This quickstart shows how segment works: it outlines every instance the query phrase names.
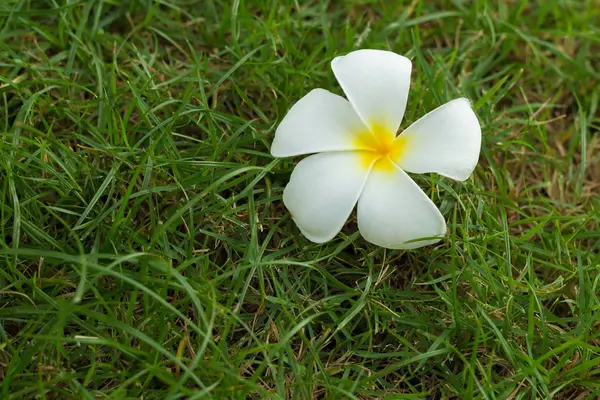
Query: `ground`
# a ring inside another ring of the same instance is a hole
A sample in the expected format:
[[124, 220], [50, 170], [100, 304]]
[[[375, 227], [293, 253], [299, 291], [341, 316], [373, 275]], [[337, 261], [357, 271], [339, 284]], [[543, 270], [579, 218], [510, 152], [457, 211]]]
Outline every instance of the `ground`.
[[[446, 0], [330, 0], [2, 0], [0, 12], [0, 399], [225, 399], [450, 399], [591, 399], [600, 397], [600, 133], [600, 4], [595, 0]], [[441, 209], [450, 232], [440, 244], [409, 251], [385, 250], [367, 242], [358, 234], [354, 215], [335, 239], [321, 246], [303, 238], [282, 203], [282, 191], [298, 159], [275, 159], [268, 154], [275, 129], [291, 105], [315, 87], [342, 93], [329, 67], [333, 58], [359, 48], [388, 49], [413, 60], [412, 86], [403, 127], [444, 102], [463, 96], [471, 100], [483, 128], [481, 161], [470, 179], [462, 184], [434, 174], [414, 177]]]

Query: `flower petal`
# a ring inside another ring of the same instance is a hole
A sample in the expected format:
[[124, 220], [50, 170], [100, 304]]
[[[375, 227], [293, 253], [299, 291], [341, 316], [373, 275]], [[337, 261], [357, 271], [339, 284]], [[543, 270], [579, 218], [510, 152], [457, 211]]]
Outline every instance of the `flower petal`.
[[398, 249], [410, 249], [420, 247], [438, 242], [446, 231], [446, 225], [443, 217], [435, 205], [407, 174], [390, 161], [386, 161], [392, 163], [394, 168], [374, 168], [371, 172], [358, 202], [358, 227], [363, 237], [368, 241], [383, 247]]
[[322, 153], [310, 156], [299, 162], [292, 174], [290, 180], [284, 191], [283, 200], [299, 228], [308, 239], [314, 242], [321, 243], [330, 240], [340, 231], [355, 205], [364, 185], [369, 169], [362, 166], [361, 152], [340, 152]]
[[379, 50], [365, 50], [353, 51], [345, 56], [336, 57], [331, 64], [334, 73], [350, 102], [365, 124], [373, 131], [383, 128], [393, 134], [397, 132], [404, 115], [410, 85], [411, 63], [407, 58], [392, 52]]
[[357, 133], [366, 131], [366, 128], [348, 101], [344, 98], [322, 89], [314, 89], [297, 102], [289, 111], [277, 128], [271, 150], [271, 154], [275, 157], [285, 157], [318, 152], [352, 150], [357, 149]]
[[400, 156], [395, 160], [402, 169], [412, 173], [422, 173], [435, 172], [453, 179], [461, 181], [466, 180], [473, 171], [478, 161], [481, 145], [481, 126], [467, 99], [461, 98], [450, 101], [427, 114], [414, 123], [398, 136], [398, 140], [403, 141], [403, 150]]

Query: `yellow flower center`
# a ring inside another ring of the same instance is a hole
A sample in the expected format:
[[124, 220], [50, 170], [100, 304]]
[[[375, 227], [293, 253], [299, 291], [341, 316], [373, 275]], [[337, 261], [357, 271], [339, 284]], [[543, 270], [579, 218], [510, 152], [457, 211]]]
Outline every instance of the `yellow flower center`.
[[362, 149], [361, 154], [361, 163], [365, 168], [369, 168], [374, 161], [373, 169], [383, 171], [394, 171], [394, 167], [392, 160], [398, 160], [404, 150], [407, 141], [401, 136], [395, 137], [394, 133], [380, 126], [372, 126], [372, 131], [361, 132], [358, 136], [355, 144], [358, 148]]

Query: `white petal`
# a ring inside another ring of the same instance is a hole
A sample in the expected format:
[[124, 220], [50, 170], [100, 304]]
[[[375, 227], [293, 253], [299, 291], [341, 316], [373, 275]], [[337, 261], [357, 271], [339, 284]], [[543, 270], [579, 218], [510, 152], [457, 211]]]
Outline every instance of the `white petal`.
[[334, 59], [331, 64], [333, 72], [348, 98], [363, 121], [373, 131], [383, 128], [395, 135], [404, 115], [410, 85], [411, 63], [407, 58], [392, 52], [379, 50], [359, 50]]
[[461, 181], [466, 180], [474, 169], [478, 161], [481, 145], [481, 126], [467, 99], [461, 98], [448, 102], [427, 114], [410, 126], [397, 138], [403, 142], [403, 150], [400, 156], [396, 161], [399, 166], [410, 173], [421, 173], [434, 172]]
[[[383, 247], [398, 249], [408, 249], [420, 247], [438, 242], [446, 231], [446, 225], [443, 217], [435, 205], [409, 176], [394, 164], [394, 168], [386, 169], [373, 168], [368, 178], [358, 203], [358, 224], [360, 232], [366, 240]], [[426, 240], [416, 240], [426, 238]]]
[[344, 98], [322, 89], [314, 89], [297, 102], [289, 111], [277, 128], [271, 150], [271, 154], [275, 157], [283, 157], [327, 151], [334, 151], [353, 150], [357, 148], [356, 139], [357, 133], [368, 131], [348, 101]]
[[284, 191], [283, 200], [299, 228], [308, 239], [314, 242], [321, 243], [330, 240], [340, 231], [355, 205], [364, 185], [369, 169], [362, 166], [361, 152], [331, 152], [313, 155], [304, 159], [296, 166]]

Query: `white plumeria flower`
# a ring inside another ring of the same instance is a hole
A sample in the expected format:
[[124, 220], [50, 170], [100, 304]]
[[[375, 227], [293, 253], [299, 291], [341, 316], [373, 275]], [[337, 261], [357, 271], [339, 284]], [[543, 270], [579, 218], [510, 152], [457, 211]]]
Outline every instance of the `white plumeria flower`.
[[477, 164], [481, 145], [481, 128], [468, 100], [463, 98], [452, 100], [427, 114], [396, 136], [405, 111], [410, 84], [411, 62], [407, 58], [388, 51], [372, 50], [359, 50], [334, 59], [330, 65], [348, 100], [323, 89], [314, 89], [295, 104], [284, 118], [276, 131], [270, 154], [276, 157], [285, 157], [316, 153], [298, 163], [283, 194], [283, 200], [300, 230], [311, 241], [321, 243], [331, 240], [341, 229], [357, 203], [358, 227], [364, 239], [380, 246], [396, 249], [411, 249], [438, 242], [446, 232], [445, 220], [435, 205], [411, 178], [404, 171], [412, 173], [436, 173], [460, 181], [467, 180]]

